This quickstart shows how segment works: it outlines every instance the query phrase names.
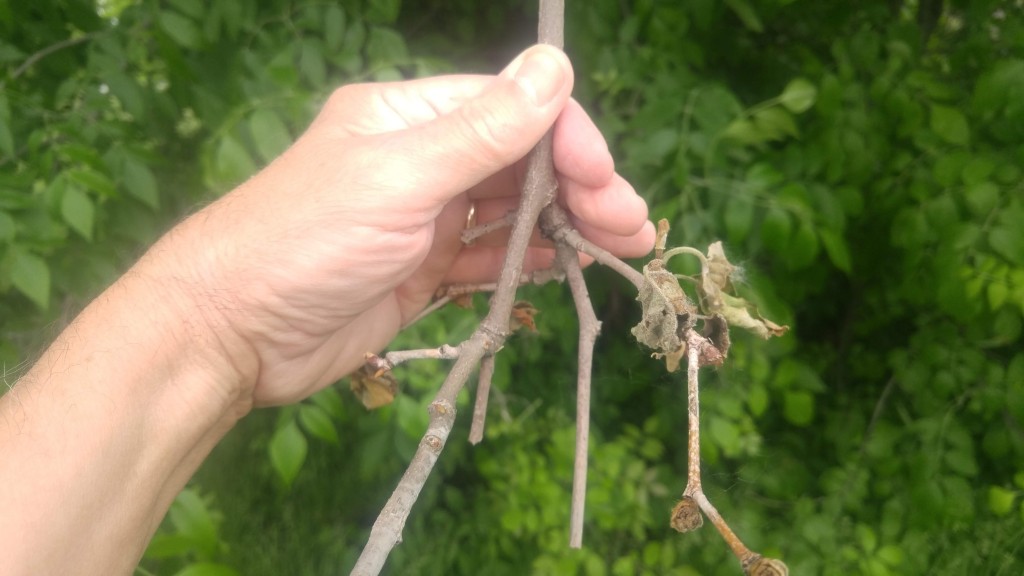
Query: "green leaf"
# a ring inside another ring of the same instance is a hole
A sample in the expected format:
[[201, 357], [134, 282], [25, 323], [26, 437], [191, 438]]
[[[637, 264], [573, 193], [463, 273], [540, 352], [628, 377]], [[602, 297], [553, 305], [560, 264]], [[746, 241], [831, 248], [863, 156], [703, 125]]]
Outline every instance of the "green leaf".
[[[203, 8], [203, 2], [200, 0], [169, 0], [171, 5], [184, 14], [196, 20], [200, 20], [204, 17]], [[238, 0], [223, 0], [217, 3], [226, 3]]]
[[1004, 258], [1013, 263], [1019, 265], [1024, 265], [1024, 236], [1019, 229], [1013, 229], [1007, 225], [1000, 225], [992, 228], [989, 233], [988, 242], [991, 248]]
[[842, 235], [838, 234], [831, 230], [821, 229], [819, 232], [819, 236], [829, 258], [833, 264], [840, 270], [848, 274], [852, 272], [851, 258], [849, 249], [845, 239]]
[[786, 420], [797, 426], [807, 426], [814, 420], [814, 399], [811, 393], [803, 391], [796, 391], [790, 390], [785, 392], [783, 400], [783, 413]]
[[390, 66], [405, 63], [408, 59], [408, 51], [403, 37], [392, 29], [375, 27], [370, 30], [366, 48], [366, 53], [370, 66]]
[[21, 249], [14, 249], [10, 274], [12, 283], [17, 290], [27, 297], [41, 309], [47, 310], [50, 296], [50, 273], [46, 264], [40, 257]]
[[746, 119], [741, 118], [735, 120], [728, 124], [722, 133], [722, 138], [736, 141], [743, 144], [756, 144], [763, 141], [764, 137], [760, 128], [751, 121]]
[[128, 155], [124, 161], [123, 170], [123, 184], [129, 194], [154, 210], [158, 210], [160, 204], [157, 180], [147, 165]]
[[173, 576], [238, 576], [238, 572], [230, 566], [216, 563], [201, 562], [190, 564], [179, 571]]
[[105, 70], [102, 74], [102, 81], [107, 84], [111, 91], [118, 99], [125, 110], [135, 118], [141, 117], [145, 108], [143, 94], [138, 84], [126, 74], [118, 70]]
[[968, 185], [973, 185], [978, 184], [986, 180], [995, 171], [995, 162], [988, 158], [984, 157], [973, 157], [964, 167], [961, 175], [964, 183]]
[[328, 8], [325, 15], [324, 28], [324, 40], [327, 50], [332, 53], [337, 51], [341, 48], [346, 26], [345, 15], [344, 11], [336, 4], [332, 3]]
[[802, 78], [796, 78], [788, 83], [779, 98], [780, 103], [791, 112], [795, 114], [799, 114], [805, 112], [813, 106], [816, 100], [817, 94], [817, 90], [814, 85], [807, 80]]
[[87, 240], [91, 241], [93, 237], [93, 230], [95, 215], [95, 210], [93, 202], [85, 192], [74, 186], [68, 186], [63, 194], [61, 202], [61, 214], [65, 222]]
[[1009, 286], [1003, 281], [997, 280], [988, 284], [986, 292], [989, 308], [994, 311], [1000, 308], [1006, 301], [1009, 295]]
[[983, 181], [968, 185], [964, 193], [966, 202], [968, 207], [975, 216], [987, 216], [997, 205], [1000, 199], [999, 188], [996, 184], [987, 181]]
[[211, 556], [216, 553], [220, 545], [217, 526], [218, 522], [203, 500], [195, 490], [186, 487], [177, 495], [168, 512], [168, 517], [178, 533], [188, 536], [203, 556]]
[[753, 384], [748, 391], [746, 398], [750, 412], [753, 416], [758, 417], [764, 414], [768, 406], [769, 400], [767, 389], [763, 384]]
[[177, 44], [187, 49], [195, 49], [200, 46], [202, 39], [201, 31], [197, 25], [191, 20], [174, 11], [165, 10], [160, 12], [158, 19], [160, 26], [171, 39]]
[[16, 225], [14, 219], [6, 212], [0, 211], [0, 242], [10, 242], [15, 239], [16, 231]]
[[249, 120], [249, 129], [257, 151], [262, 159], [269, 163], [284, 151], [292, 142], [292, 137], [284, 123], [273, 110], [262, 108], [255, 111]]
[[899, 547], [894, 545], [885, 545], [880, 548], [876, 554], [877, 557], [883, 562], [889, 566], [893, 567], [897, 567], [903, 564], [905, 557], [903, 550]]
[[8, 156], [14, 156], [15, 148], [13, 137], [13, 132], [10, 125], [10, 110], [6, 90], [0, 92], [0, 152]]
[[191, 537], [187, 535], [177, 533], [171, 534], [158, 534], [153, 537], [148, 545], [144, 554], [146, 558], [156, 559], [169, 558], [186, 555], [195, 551], [196, 547], [195, 543]]
[[734, 244], [740, 244], [748, 235], [753, 225], [754, 207], [752, 200], [745, 195], [734, 197], [726, 204], [724, 218], [725, 229], [730, 242]]
[[931, 108], [930, 124], [931, 130], [944, 140], [952, 144], [961, 145], [968, 145], [970, 138], [970, 131], [966, 117], [957, 109], [943, 105], [933, 104]]
[[95, 192], [98, 196], [105, 197], [112, 197], [116, 196], [116, 188], [114, 184], [107, 175], [92, 168], [71, 168], [63, 173], [70, 182], [79, 184], [89, 191]]
[[793, 269], [801, 269], [813, 263], [819, 252], [819, 247], [818, 236], [814, 227], [811, 223], [806, 220], [802, 220], [796, 231], [791, 238], [788, 249], [784, 255], [786, 263]]
[[311, 399], [315, 404], [327, 412], [328, 415], [339, 419], [344, 416], [344, 404], [338, 391], [333, 387], [328, 387], [313, 395]]
[[1017, 494], [1015, 491], [1009, 490], [999, 486], [990, 486], [988, 492], [987, 497], [989, 509], [998, 516], [1006, 516], [1012, 511]]
[[366, 8], [366, 20], [371, 23], [378, 24], [392, 24], [397, 20], [401, 5], [401, 0], [377, 0], [369, 2]]
[[787, 210], [777, 206], [772, 206], [767, 212], [762, 223], [760, 230], [760, 236], [766, 247], [776, 252], [783, 252], [787, 247], [792, 229], [792, 220]]
[[299, 66], [300, 71], [314, 88], [321, 88], [326, 84], [327, 68], [321, 42], [317, 40], [308, 39], [303, 41], [300, 55]]
[[726, 0], [726, 3], [729, 7], [739, 18], [746, 28], [754, 32], [763, 32], [763, 25], [757, 13], [747, 0]]
[[335, 445], [339, 445], [339, 439], [337, 431], [328, 413], [319, 406], [304, 404], [299, 406], [299, 420], [305, 430], [314, 436]]
[[271, 439], [269, 446], [269, 453], [272, 466], [286, 487], [290, 487], [300, 471], [306, 457], [308, 449], [308, 442], [300, 430], [294, 418], [277, 430]]
[[791, 115], [784, 109], [777, 107], [773, 107], [756, 112], [753, 117], [754, 122], [764, 138], [770, 140], [783, 140], [786, 136], [799, 137], [799, 131]]
[[236, 138], [229, 134], [222, 138], [217, 148], [214, 159], [214, 163], [216, 179], [222, 183], [235, 184], [242, 182], [256, 171], [256, 167], [248, 152]]

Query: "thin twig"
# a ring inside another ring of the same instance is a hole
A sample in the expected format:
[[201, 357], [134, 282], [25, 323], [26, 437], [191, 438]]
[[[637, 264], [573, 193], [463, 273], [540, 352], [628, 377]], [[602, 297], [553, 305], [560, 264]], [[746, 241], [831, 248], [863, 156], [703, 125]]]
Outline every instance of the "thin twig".
[[686, 333], [687, 357], [687, 392], [688, 414], [688, 442], [687, 446], [688, 462], [687, 482], [684, 491], [684, 496], [692, 496], [702, 491], [700, 469], [700, 437], [699, 414], [699, 369], [700, 353], [695, 341], [699, 336], [691, 329]]
[[492, 232], [511, 226], [514, 222], [517, 215], [516, 211], [510, 211], [501, 218], [471, 227], [464, 230], [461, 234], [461, 240], [464, 244], [468, 245], [472, 244], [475, 240]]
[[687, 353], [688, 443], [688, 466], [687, 483], [682, 497], [692, 499], [706, 517], [710, 520], [737, 558], [747, 574], [784, 575], [789, 574], [785, 564], [778, 560], [764, 557], [750, 550], [732, 530], [704, 493], [701, 485], [700, 468], [699, 423], [699, 371], [703, 357], [708, 356], [706, 348], [715, 346], [712, 342], [691, 328], [685, 334]]
[[453, 360], [458, 358], [461, 352], [460, 347], [444, 344], [437, 348], [391, 351], [387, 352], [383, 357], [370, 353], [366, 353], [366, 362], [376, 370], [390, 370], [398, 365], [411, 360], [424, 359], [430, 359]]
[[607, 251], [586, 239], [576, 230], [572, 226], [564, 209], [557, 205], [550, 206], [551, 217], [542, 222], [541, 230], [544, 235], [557, 243], [564, 243], [573, 247], [577, 252], [581, 252], [591, 256], [599, 263], [617, 272], [629, 281], [639, 290], [644, 281], [641, 273]]
[[[89, 33], [76, 37], [66, 39], [47, 46], [32, 54], [23, 61], [10, 75], [10, 80], [15, 80], [42, 59], [60, 50], [86, 42], [107, 31], [106, 30]], [[0, 90], [4, 87], [7, 82], [0, 82]]]
[[[430, 423], [408, 468], [373, 526], [368, 540], [351, 574], [359, 576], [377, 576], [390, 552], [400, 539], [402, 530], [416, 500], [447, 440], [455, 420], [455, 400], [474, 368], [483, 356], [500, 348], [508, 334], [511, 310], [522, 273], [527, 248], [542, 209], [553, 201], [557, 191], [552, 152], [552, 138], [550, 130], [528, 156], [526, 177], [517, 218], [510, 235], [506, 256], [489, 312], [470, 338], [460, 346], [461, 352], [430, 406]], [[562, 47], [563, 9], [562, 0], [540, 0], [539, 41]]]
[[473, 414], [469, 436], [469, 441], [473, 446], [478, 444], [483, 440], [490, 391], [494, 372], [495, 362], [494, 354], [486, 356], [481, 360]]
[[571, 246], [561, 243], [556, 246], [558, 260], [565, 269], [567, 278], [576, 308], [579, 325], [576, 424], [575, 455], [573, 473], [573, 485], [571, 502], [569, 546], [577, 549], [582, 547], [588, 462], [590, 400], [594, 346], [601, 324], [596, 317], [582, 273], [576, 251]]
[[[455, 284], [444, 287], [435, 295], [435, 300], [402, 327], [404, 329], [416, 323], [432, 313], [443, 307], [453, 300], [459, 297], [480, 292], [493, 292], [497, 289], [498, 283], [466, 284]], [[562, 282], [564, 278], [564, 273], [560, 268], [554, 267], [521, 274], [520, 286], [531, 285], [542, 285], [552, 281]]]

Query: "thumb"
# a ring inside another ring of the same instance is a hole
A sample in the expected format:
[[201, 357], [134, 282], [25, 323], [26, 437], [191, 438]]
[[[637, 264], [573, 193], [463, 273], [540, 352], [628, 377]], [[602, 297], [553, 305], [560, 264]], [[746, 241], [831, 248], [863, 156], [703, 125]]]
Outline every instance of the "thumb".
[[[388, 146], [386, 163], [399, 173], [412, 174], [425, 200], [439, 207], [457, 195], [493, 174], [523, 158], [553, 124], [570, 97], [573, 84], [572, 66], [565, 54], [552, 46], [536, 45], [523, 52], [480, 93], [468, 99], [449, 113], [405, 131]], [[400, 162], [403, 166], [394, 166], [392, 162]]]

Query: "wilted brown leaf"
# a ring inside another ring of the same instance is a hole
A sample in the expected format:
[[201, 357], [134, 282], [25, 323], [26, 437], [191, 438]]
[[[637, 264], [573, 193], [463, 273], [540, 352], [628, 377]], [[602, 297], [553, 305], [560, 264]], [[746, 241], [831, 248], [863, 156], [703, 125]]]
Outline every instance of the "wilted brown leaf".
[[638, 341], [656, 351], [655, 357], [665, 356], [668, 370], [673, 371], [677, 369], [681, 358], [685, 352], [685, 347], [681, 337], [695, 322], [696, 308], [681, 288], [675, 275], [664, 269], [664, 262], [656, 259], [648, 263], [643, 269], [644, 281], [637, 298], [641, 302], [643, 318], [631, 331]]
[[518, 301], [512, 305], [510, 320], [510, 329], [513, 331], [524, 328], [532, 332], [537, 332], [534, 316], [539, 312], [529, 301]]
[[367, 409], [376, 409], [391, 403], [394, 399], [398, 392], [398, 383], [390, 371], [378, 369], [368, 364], [350, 375], [350, 388]]

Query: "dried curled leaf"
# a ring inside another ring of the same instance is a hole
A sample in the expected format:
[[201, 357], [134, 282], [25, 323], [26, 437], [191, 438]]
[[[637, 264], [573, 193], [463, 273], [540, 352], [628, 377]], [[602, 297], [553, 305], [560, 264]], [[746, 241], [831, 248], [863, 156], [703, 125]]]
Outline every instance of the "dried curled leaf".
[[524, 328], [532, 332], [537, 332], [537, 330], [534, 318], [538, 311], [529, 301], [517, 301], [512, 307], [510, 317], [510, 330], [515, 331]]
[[643, 270], [644, 281], [637, 298], [642, 307], [642, 319], [631, 331], [638, 341], [655, 350], [658, 356], [665, 355], [668, 359], [667, 364], [669, 371], [675, 371], [686, 348], [681, 336], [695, 324], [696, 308], [683, 291], [675, 275], [665, 269], [663, 261], [655, 259], [648, 263]]
[[788, 567], [780, 560], [772, 558], [758, 556], [743, 565], [744, 573], [748, 576], [788, 576]]
[[369, 362], [350, 375], [350, 388], [367, 409], [376, 409], [391, 403], [394, 399], [398, 392], [398, 383], [389, 370], [374, 367]]
[[719, 312], [727, 321], [731, 325], [745, 329], [765, 339], [775, 336], [781, 336], [788, 331], [789, 326], [782, 326], [761, 317], [753, 307], [744, 299], [722, 293], [721, 298], [724, 304]]
[[696, 530], [703, 525], [703, 518], [697, 503], [691, 496], [684, 496], [673, 508], [670, 520], [670, 526], [679, 532], [684, 533]]
[[731, 286], [730, 281], [738, 268], [730, 263], [725, 255], [723, 246], [721, 241], [717, 241], [709, 245], [707, 253], [708, 279], [711, 282], [722, 291], [731, 291]]
[[721, 242], [715, 242], [708, 247], [707, 264], [698, 283], [698, 290], [703, 308], [707, 314], [721, 315], [730, 326], [736, 326], [752, 332], [765, 339], [775, 336], [781, 336], [788, 330], [788, 326], [781, 326], [761, 317], [753, 306], [744, 299], [728, 294], [730, 287], [730, 279], [738, 269], [727, 260]]
[[451, 302], [456, 306], [463, 309], [474, 309], [473, 293], [466, 293], [455, 296], [451, 298]]

